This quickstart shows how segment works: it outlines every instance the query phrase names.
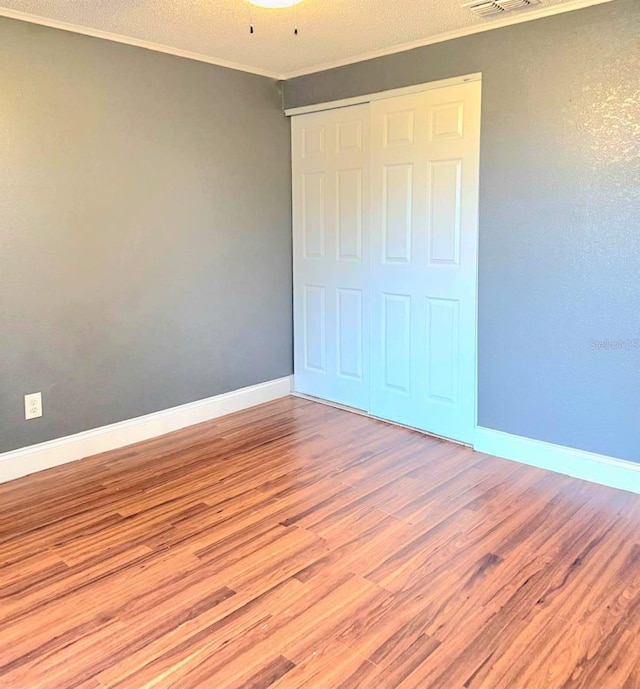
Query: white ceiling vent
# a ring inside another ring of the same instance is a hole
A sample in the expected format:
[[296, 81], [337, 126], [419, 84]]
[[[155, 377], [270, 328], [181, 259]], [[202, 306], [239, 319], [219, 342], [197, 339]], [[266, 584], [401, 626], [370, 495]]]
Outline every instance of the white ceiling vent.
[[469, 9], [475, 16], [485, 17], [496, 16], [507, 12], [526, 8], [531, 6], [540, 4], [540, 0], [474, 0], [471, 2], [467, 2], [461, 5], [462, 8]]

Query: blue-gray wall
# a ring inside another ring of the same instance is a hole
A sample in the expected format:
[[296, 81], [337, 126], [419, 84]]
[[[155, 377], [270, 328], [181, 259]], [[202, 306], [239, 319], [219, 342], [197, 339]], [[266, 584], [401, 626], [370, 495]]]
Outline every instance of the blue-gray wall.
[[618, 1], [293, 79], [285, 84], [285, 104], [291, 107], [338, 99], [480, 71], [483, 75], [480, 211], [479, 300], [479, 424], [514, 434], [640, 462], [640, 1]]
[[[278, 83], [261, 77], [7, 19], [0, 19], [0, 452], [152, 412], [291, 373], [291, 251], [289, 123], [282, 112]], [[24, 421], [23, 394], [43, 391], [44, 418]]]

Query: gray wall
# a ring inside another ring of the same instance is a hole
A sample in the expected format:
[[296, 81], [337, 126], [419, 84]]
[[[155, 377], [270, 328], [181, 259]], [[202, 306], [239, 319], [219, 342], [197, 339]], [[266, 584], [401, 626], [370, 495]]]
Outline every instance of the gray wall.
[[[118, 44], [0, 18], [0, 452], [173, 406], [292, 373], [289, 125], [282, 112], [278, 85], [268, 79]], [[43, 391], [44, 418], [24, 421], [23, 394]]]
[[479, 320], [479, 423], [484, 427], [640, 462], [640, 157], [640, 3], [635, 0], [619, 1], [293, 79], [286, 83], [285, 102], [290, 107], [343, 98], [480, 71], [483, 75], [480, 212]]

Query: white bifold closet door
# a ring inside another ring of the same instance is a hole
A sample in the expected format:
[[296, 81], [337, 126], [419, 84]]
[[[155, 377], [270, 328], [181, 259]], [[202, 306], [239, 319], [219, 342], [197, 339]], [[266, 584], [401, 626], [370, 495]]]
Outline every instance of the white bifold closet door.
[[295, 387], [297, 391], [367, 411], [370, 398], [369, 381], [369, 311], [370, 247], [369, 223], [370, 213], [370, 112], [368, 104], [321, 112], [293, 118], [292, 124], [294, 261], [294, 329]]
[[471, 82], [293, 118], [295, 390], [368, 411], [373, 415], [462, 441], [472, 442], [475, 427], [478, 180], [480, 125], [480, 82]]

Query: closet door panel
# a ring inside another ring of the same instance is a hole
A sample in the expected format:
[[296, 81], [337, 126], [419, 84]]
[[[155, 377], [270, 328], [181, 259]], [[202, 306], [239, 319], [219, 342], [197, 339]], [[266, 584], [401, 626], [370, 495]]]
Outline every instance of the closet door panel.
[[370, 110], [368, 104], [294, 117], [292, 121], [294, 283], [294, 346], [295, 364], [294, 387], [296, 391], [367, 411], [369, 399], [370, 185]]
[[475, 423], [477, 239], [480, 112], [480, 82], [474, 82], [373, 102], [371, 140], [372, 159], [371, 404], [371, 414], [458, 440], [472, 443]]

